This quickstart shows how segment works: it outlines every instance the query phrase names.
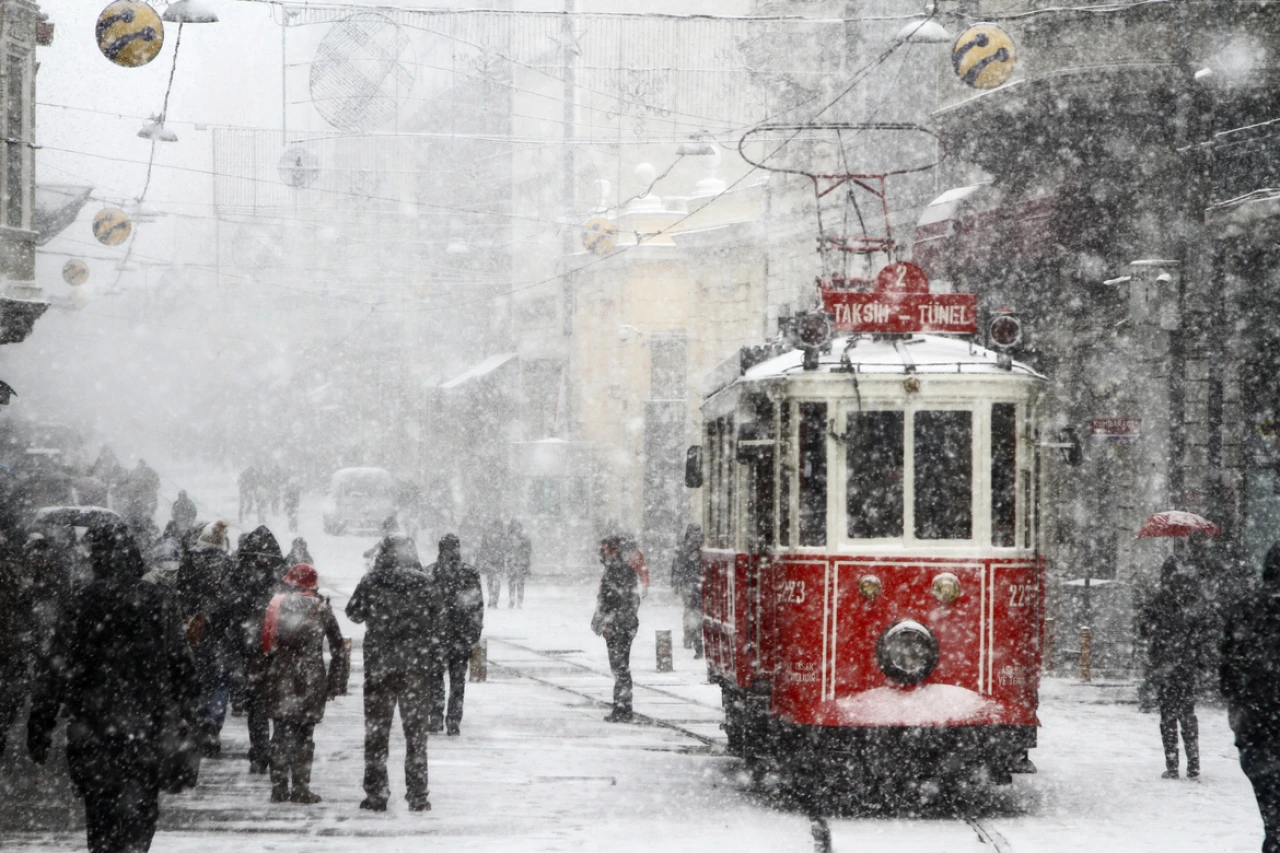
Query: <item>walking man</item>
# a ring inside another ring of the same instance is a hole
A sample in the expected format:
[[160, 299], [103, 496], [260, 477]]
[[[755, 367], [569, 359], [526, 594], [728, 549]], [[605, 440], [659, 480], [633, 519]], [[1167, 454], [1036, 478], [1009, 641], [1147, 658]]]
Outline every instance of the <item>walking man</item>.
[[432, 617], [434, 608], [430, 579], [423, 570], [413, 540], [395, 533], [384, 538], [378, 547], [372, 568], [360, 581], [346, 608], [346, 615], [355, 623], [367, 625], [363, 646], [364, 662], [365, 764], [363, 787], [366, 795], [359, 808], [374, 811], [385, 811], [390, 794], [387, 766], [390, 730], [394, 709], [399, 706], [406, 744], [406, 799], [412, 811], [429, 811], [427, 735], [431, 692], [430, 678], [433, 655]]
[[181, 490], [172, 508], [172, 519], [176, 526], [176, 532], [179, 538], [194, 525], [197, 517], [197, 508], [195, 504], [188, 496], [185, 490]]
[[[459, 538], [447, 533], [439, 542], [439, 559], [427, 570], [432, 580], [437, 612], [435, 628], [436, 646], [431, 676], [432, 688], [431, 731], [439, 732], [443, 723], [449, 736], [460, 735], [468, 662], [482, 631], [484, 615], [484, 602], [478, 570], [461, 560]], [[447, 709], [444, 684], [446, 671], [449, 679]]]
[[525, 584], [531, 571], [532, 557], [532, 548], [530, 539], [523, 531], [521, 523], [517, 519], [512, 519], [508, 528], [505, 551], [509, 588], [509, 607], [522, 608]]
[[1199, 778], [1198, 722], [1194, 707], [1194, 697], [1200, 669], [1201, 645], [1204, 639], [1200, 618], [1202, 608], [1194, 579], [1184, 573], [1178, 560], [1171, 555], [1162, 567], [1161, 588], [1144, 610], [1140, 634], [1149, 640], [1149, 674], [1158, 699], [1160, 714], [1160, 730], [1166, 763], [1163, 779], [1177, 779], [1179, 774], [1178, 732], [1180, 726], [1186, 757], [1187, 778]]
[[1225, 624], [1220, 669], [1220, 686], [1228, 704], [1228, 718], [1233, 731], [1242, 769], [1253, 786], [1264, 827], [1263, 853], [1280, 853], [1280, 545], [1280, 541], [1272, 545], [1265, 558], [1261, 588], [1234, 609]]
[[638, 611], [640, 603], [639, 578], [635, 570], [625, 559], [623, 538], [615, 535], [607, 537], [602, 541], [599, 554], [604, 569], [598, 594], [597, 606], [592, 622], [592, 631], [605, 638], [611, 670], [615, 678], [613, 711], [604, 719], [608, 722], [630, 722], [633, 718], [630, 660], [631, 646], [638, 630]]
[[498, 608], [503, 578], [505, 571], [507, 541], [499, 520], [491, 519], [485, 526], [484, 532], [480, 538], [476, 556], [478, 568], [486, 580], [488, 596], [488, 607]]

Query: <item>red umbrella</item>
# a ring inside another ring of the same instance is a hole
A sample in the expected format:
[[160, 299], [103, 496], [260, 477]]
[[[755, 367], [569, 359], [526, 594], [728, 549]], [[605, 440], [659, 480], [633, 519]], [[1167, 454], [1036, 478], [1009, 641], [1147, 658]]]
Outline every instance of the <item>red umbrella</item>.
[[1165, 511], [1153, 514], [1146, 520], [1138, 534], [1138, 538], [1173, 537], [1186, 537], [1194, 533], [1200, 533], [1209, 536], [1221, 535], [1221, 528], [1203, 517], [1193, 513], [1181, 511]]

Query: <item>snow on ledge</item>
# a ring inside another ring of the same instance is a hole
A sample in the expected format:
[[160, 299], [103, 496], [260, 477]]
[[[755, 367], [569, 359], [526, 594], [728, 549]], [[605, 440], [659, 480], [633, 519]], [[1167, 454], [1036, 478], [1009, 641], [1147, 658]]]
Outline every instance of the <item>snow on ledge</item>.
[[836, 704], [844, 724], [867, 725], [925, 726], [976, 721], [988, 722], [998, 715], [1001, 709], [1000, 705], [976, 692], [959, 686], [942, 684], [930, 684], [911, 689], [888, 687], [875, 688], [838, 700]]

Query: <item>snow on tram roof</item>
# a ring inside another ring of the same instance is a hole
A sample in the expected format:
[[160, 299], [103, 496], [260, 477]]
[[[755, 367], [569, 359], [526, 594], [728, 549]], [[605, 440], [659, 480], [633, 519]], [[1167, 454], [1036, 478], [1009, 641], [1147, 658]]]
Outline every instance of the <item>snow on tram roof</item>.
[[[998, 366], [998, 353], [965, 340], [931, 335], [914, 335], [891, 338], [875, 338], [863, 335], [838, 337], [832, 341], [829, 352], [821, 353], [818, 370], [809, 373], [829, 373], [841, 367], [844, 353], [859, 374], [944, 374], [948, 373], [1015, 375], [1044, 378], [1026, 365], [1016, 362], [1008, 370]], [[803, 374], [803, 350], [795, 349], [762, 362], [748, 369], [741, 377], [746, 380], [757, 380]]]

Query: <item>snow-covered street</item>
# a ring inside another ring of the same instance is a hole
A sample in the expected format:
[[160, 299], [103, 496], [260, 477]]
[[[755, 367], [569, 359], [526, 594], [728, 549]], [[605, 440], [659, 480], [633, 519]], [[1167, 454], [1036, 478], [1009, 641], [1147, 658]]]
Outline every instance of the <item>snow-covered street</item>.
[[[469, 684], [462, 736], [430, 738], [431, 813], [409, 813], [403, 800], [403, 744], [394, 733], [390, 765], [394, 794], [387, 814], [358, 811], [363, 756], [359, 630], [340, 616], [344, 634], [357, 637], [351, 695], [335, 700], [318, 730], [314, 788], [325, 800], [316, 806], [269, 805], [266, 777], [248, 775], [245, 718], [227, 717], [223, 759], [204, 761], [198, 790], [164, 800], [155, 851], [205, 851], [233, 845], [243, 851], [466, 850], [519, 851], [812, 851], [816, 843], [811, 817], [756, 790], [737, 760], [723, 755], [719, 689], [707, 684], [701, 662], [679, 646], [679, 609], [669, 594], [656, 590], [642, 605], [640, 634], [633, 651], [637, 712], [654, 721], [622, 726], [603, 722], [611, 687], [604, 643], [588, 629], [595, 594], [591, 585], [534, 582], [522, 610], [502, 606], [485, 611], [490, 666], [488, 682]], [[1016, 777], [1012, 788], [996, 789], [964, 816], [916, 807], [889, 814], [846, 812], [826, 816], [832, 851], [923, 853], [992, 850], [977, 831], [980, 827], [1000, 849], [1044, 853], [1075, 851], [1254, 851], [1260, 843], [1261, 825], [1249, 785], [1240, 771], [1222, 708], [1201, 708], [1202, 781], [1161, 781], [1163, 765], [1155, 715], [1138, 713], [1131, 686], [1052, 679], [1043, 686], [1038, 775]], [[373, 542], [369, 537], [329, 537], [320, 532], [318, 513], [305, 511], [302, 528], [338, 614], [363, 570], [362, 552]], [[0, 830], [0, 842], [8, 850], [84, 849], [76, 808], [46, 809], [39, 831]], [[670, 629], [677, 639], [675, 673], [658, 673], [653, 632]], [[227, 493], [209, 485], [194, 492], [203, 517], [232, 508]], [[4, 772], [29, 771], [11, 742]], [[434, 549], [423, 546], [424, 563]]]

